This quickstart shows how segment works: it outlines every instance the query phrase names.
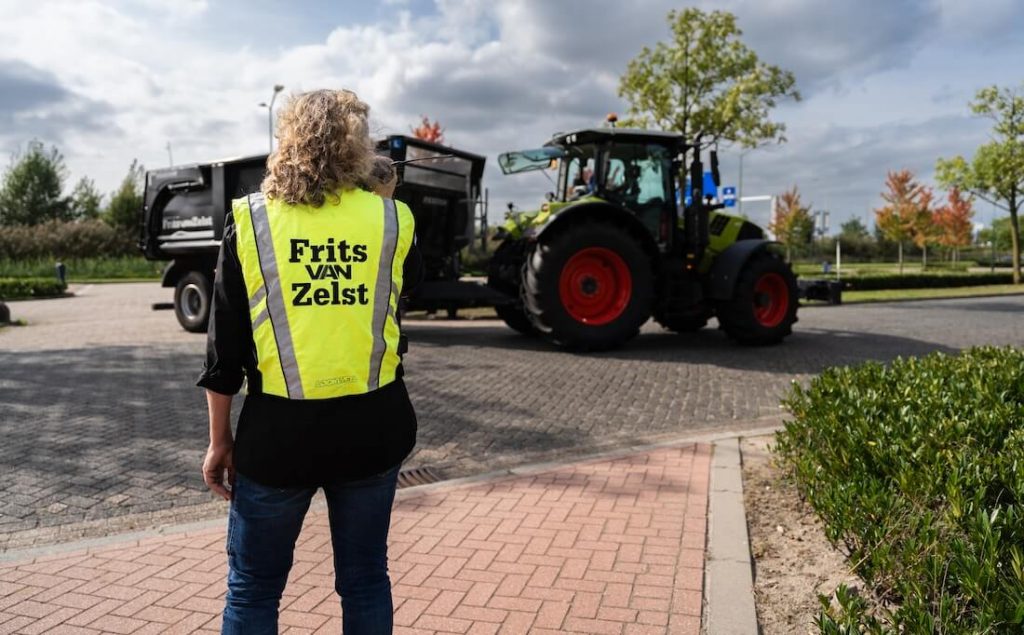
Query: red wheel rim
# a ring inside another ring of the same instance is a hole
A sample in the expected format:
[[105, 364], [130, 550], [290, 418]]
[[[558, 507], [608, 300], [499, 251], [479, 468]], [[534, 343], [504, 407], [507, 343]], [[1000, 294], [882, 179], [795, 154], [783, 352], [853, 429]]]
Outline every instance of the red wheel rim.
[[600, 247], [589, 247], [576, 252], [565, 264], [560, 275], [559, 289], [562, 305], [572, 318], [584, 324], [596, 326], [610, 323], [622, 314], [631, 298], [632, 290], [632, 279], [630, 271], [624, 260], [614, 251]]
[[766, 273], [759, 278], [754, 288], [754, 315], [759, 324], [764, 327], [771, 328], [779, 325], [784, 319], [788, 310], [790, 299], [790, 292], [785, 280], [779, 273]]

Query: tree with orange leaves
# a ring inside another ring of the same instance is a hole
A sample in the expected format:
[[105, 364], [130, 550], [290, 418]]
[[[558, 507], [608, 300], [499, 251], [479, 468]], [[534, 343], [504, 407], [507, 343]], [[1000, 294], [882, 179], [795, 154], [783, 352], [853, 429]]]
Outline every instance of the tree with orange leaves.
[[922, 269], [927, 269], [928, 247], [938, 245], [942, 234], [936, 214], [937, 210], [933, 205], [934, 193], [930, 187], [923, 187], [917, 202], [916, 209], [912, 211], [911, 221], [912, 239], [916, 246], [922, 250]]
[[430, 142], [441, 144], [444, 142], [444, 130], [438, 121], [431, 122], [427, 116], [422, 116], [422, 120], [420, 126], [411, 128], [412, 133], [415, 138]]
[[[888, 172], [886, 180], [886, 190], [881, 195], [886, 205], [875, 210], [876, 224], [884, 236], [898, 244], [899, 252], [899, 272], [903, 274], [903, 243], [909, 240], [914, 240], [922, 226], [921, 203], [927, 189], [915, 180], [913, 173], [906, 169], [902, 170]], [[931, 194], [927, 193], [927, 205], [930, 206]]]
[[973, 226], [972, 220], [974, 215], [973, 204], [973, 197], [969, 196], [965, 197], [958, 187], [953, 187], [948, 191], [946, 204], [938, 208], [935, 213], [935, 220], [940, 232], [938, 243], [951, 250], [954, 262], [959, 260], [959, 248], [971, 245]]
[[775, 236], [777, 240], [786, 246], [787, 256], [787, 261], [791, 261], [793, 245], [801, 245], [810, 243], [813, 237], [814, 221], [810, 214], [810, 206], [802, 203], [798, 189], [795, 185], [789, 190], [784, 192], [776, 198], [774, 215], [769, 225], [769, 229]]

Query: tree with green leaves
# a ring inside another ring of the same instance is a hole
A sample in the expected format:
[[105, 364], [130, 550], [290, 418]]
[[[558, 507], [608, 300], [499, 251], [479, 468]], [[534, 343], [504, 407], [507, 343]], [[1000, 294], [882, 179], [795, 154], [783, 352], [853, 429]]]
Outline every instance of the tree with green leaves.
[[137, 160], [133, 160], [128, 172], [117, 191], [112, 194], [104, 216], [107, 223], [133, 235], [138, 232], [143, 204], [144, 167], [139, 164]]
[[99, 218], [102, 210], [102, 200], [103, 196], [96, 187], [94, 181], [87, 177], [82, 177], [78, 182], [72, 192], [70, 199], [70, 206], [71, 216], [77, 220], [89, 220]]
[[970, 106], [975, 114], [991, 119], [993, 123], [991, 141], [978, 147], [971, 162], [962, 156], [937, 160], [936, 179], [946, 187], [957, 187], [1008, 212], [1011, 232], [1011, 254], [1014, 284], [1021, 284], [1021, 245], [1019, 215], [1024, 199], [1024, 83], [1016, 89], [992, 86], [979, 90]]
[[867, 258], [871, 257], [877, 249], [877, 244], [869, 229], [859, 217], [853, 217], [841, 224], [839, 233], [836, 239], [841, 243], [843, 254], [856, 257]]
[[796, 185], [791, 189], [778, 196], [776, 200], [773, 218], [769, 224], [769, 228], [779, 242], [786, 246], [786, 261], [792, 261], [793, 248], [807, 245], [813, 240], [814, 221], [810, 213], [810, 205], [804, 205]]
[[852, 241], [865, 241], [871, 239], [870, 232], [859, 217], [854, 217], [841, 224], [840, 229], [840, 239]]
[[620, 81], [619, 94], [629, 102], [629, 118], [625, 125], [652, 126], [681, 133], [689, 140], [705, 147], [724, 142], [752, 148], [771, 141], [784, 142], [785, 124], [770, 121], [769, 114], [781, 98], [800, 99], [792, 73], [765, 63], [739, 39], [742, 33], [733, 14], [722, 11], [705, 12], [694, 7], [672, 12], [667, 15], [673, 38], [669, 43], [660, 42], [653, 49], [646, 47], [630, 63]]
[[1010, 217], [1003, 217], [993, 220], [990, 227], [983, 228], [978, 233], [978, 244], [982, 246], [988, 246], [999, 251], [1010, 251], [1012, 244], [1012, 240], [1010, 228]]
[[46, 148], [43, 143], [35, 140], [30, 142], [23, 153], [15, 153], [0, 183], [0, 225], [34, 225], [49, 221], [70, 219], [70, 205], [63, 193], [67, 172], [63, 156], [56, 147]]

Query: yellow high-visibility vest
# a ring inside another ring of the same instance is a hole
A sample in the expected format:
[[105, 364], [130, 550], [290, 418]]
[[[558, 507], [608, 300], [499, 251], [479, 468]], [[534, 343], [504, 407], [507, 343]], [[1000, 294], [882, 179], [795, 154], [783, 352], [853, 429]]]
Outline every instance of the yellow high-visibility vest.
[[404, 261], [414, 240], [414, 219], [407, 205], [359, 189], [341, 191], [339, 203], [315, 208], [305, 205], [290, 205], [256, 194], [233, 201], [238, 256], [247, 293], [263, 393], [294, 399], [322, 399], [369, 392], [395, 381], [399, 358], [400, 329], [396, 315], [402, 286]]

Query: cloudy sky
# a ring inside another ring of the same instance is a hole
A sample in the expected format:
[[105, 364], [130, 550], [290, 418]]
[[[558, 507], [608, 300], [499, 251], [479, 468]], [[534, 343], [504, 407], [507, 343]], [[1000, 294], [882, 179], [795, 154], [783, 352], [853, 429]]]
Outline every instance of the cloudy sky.
[[[526, 209], [537, 204], [548, 183], [537, 174], [503, 178], [493, 161], [499, 151], [541, 145], [552, 132], [600, 124], [607, 112], [626, 110], [617, 93], [618, 77], [642, 47], [668, 38], [665, 13], [688, 5], [660, 0], [501, 0], [383, 0], [378, 2], [234, 0], [0, 0], [0, 156], [8, 155], [35, 137], [63, 150], [74, 180], [88, 174], [105, 192], [114, 189], [134, 157], [150, 168], [168, 164], [168, 142], [176, 164], [266, 151], [267, 111], [256, 104], [269, 99], [274, 83], [285, 84], [287, 93], [323, 87], [349, 87], [371, 105], [377, 134], [405, 133], [422, 113], [442, 121], [451, 145], [487, 155], [492, 217], [499, 217], [508, 200]], [[970, 153], [987, 138], [988, 123], [969, 114], [967, 104], [978, 88], [991, 84], [1019, 86], [1024, 77], [1024, 8], [1018, 0], [721, 0], [694, 4], [735, 12], [747, 43], [765, 61], [793, 71], [804, 100], [780, 105], [774, 116], [787, 124], [787, 144], [755, 150], [744, 157], [744, 195], [775, 194], [796, 183], [816, 208], [830, 208], [834, 225], [855, 215], [868, 222], [887, 170], [907, 167], [930, 182], [936, 157]], [[725, 184], [737, 181], [736, 152], [722, 152]], [[766, 204], [749, 204], [744, 211], [759, 221], [767, 217]], [[988, 223], [993, 211], [983, 203], [976, 219]]]

